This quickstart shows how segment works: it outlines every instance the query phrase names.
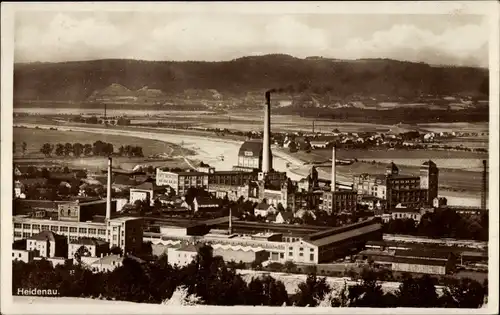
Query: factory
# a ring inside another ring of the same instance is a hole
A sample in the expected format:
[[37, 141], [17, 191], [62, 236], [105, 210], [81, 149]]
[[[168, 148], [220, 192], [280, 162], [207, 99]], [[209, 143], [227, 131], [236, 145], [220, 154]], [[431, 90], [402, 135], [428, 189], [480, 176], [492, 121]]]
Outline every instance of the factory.
[[[350, 213], [356, 209], [357, 195], [352, 189], [338, 189], [337, 184], [330, 184], [331, 189], [325, 190], [329, 187], [320, 187], [317, 170], [312, 166], [309, 176], [298, 182], [293, 182], [287, 177], [286, 172], [279, 172], [273, 169], [273, 156], [271, 148], [270, 92], [266, 92], [266, 102], [264, 114], [264, 125], [263, 140], [249, 140], [244, 142], [239, 149], [237, 163], [231, 171], [217, 171], [213, 168], [203, 164], [195, 170], [187, 171], [175, 171], [158, 168], [156, 172], [156, 183], [157, 187], [163, 187], [177, 195], [184, 195], [189, 188], [200, 188], [205, 189], [217, 198], [226, 198], [235, 201], [241, 198], [258, 203], [264, 202], [277, 208], [279, 204], [285, 208], [295, 212], [301, 209], [320, 209], [330, 213]], [[335, 148], [332, 150], [332, 182], [335, 183]]]
[[383, 204], [390, 209], [400, 205], [406, 207], [410, 207], [433, 206], [434, 199], [438, 197], [438, 186], [439, 170], [434, 162], [429, 160], [423, 163], [420, 168], [420, 176], [401, 175], [397, 166], [392, 162], [387, 166], [385, 175], [378, 175], [362, 174], [354, 176], [353, 183], [353, 187], [359, 196], [373, 196], [385, 202]]
[[[283, 233], [263, 232], [252, 234], [238, 234], [233, 232], [231, 216], [229, 218], [227, 230], [217, 230], [210, 228], [225, 219], [223, 218], [207, 221], [205, 223], [187, 227], [162, 227], [156, 237], [145, 235], [144, 241], [152, 241], [153, 250], [157, 255], [166, 252], [177, 251], [174, 247], [184, 246], [188, 244], [209, 244], [227, 261], [231, 260], [249, 262], [258, 259], [266, 259], [272, 262], [283, 263], [287, 261], [303, 264], [311, 264], [326, 263], [352, 254], [363, 248], [369, 240], [382, 240], [382, 226], [378, 219], [370, 219], [341, 227], [328, 229], [311, 233], [302, 237], [284, 237]], [[179, 261], [179, 264], [185, 264], [187, 261]], [[177, 257], [181, 252], [176, 252]], [[187, 256], [181, 255], [183, 259]]]
[[27, 215], [19, 215], [13, 216], [13, 235], [14, 241], [22, 239], [28, 239], [35, 236], [44, 231], [49, 231], [65, 237], [69, 244], [83, 238], [99, 239], [108, 242], [111, 248], [115, 246], [121, 248], [124, 253], [132, 253], [141, 249], [143, 236], [143, 219], [135, 217], [115, 217], [115, 211], [116, 203], [113, 203], [111, 197], [112, 169], [112, 161], [109, 157], [108, 164], [107, 196], [106, 201], [102, 200], [86, 202], [73, 201], [59, 204], [57, 218], [49, 217], [34, 217]]

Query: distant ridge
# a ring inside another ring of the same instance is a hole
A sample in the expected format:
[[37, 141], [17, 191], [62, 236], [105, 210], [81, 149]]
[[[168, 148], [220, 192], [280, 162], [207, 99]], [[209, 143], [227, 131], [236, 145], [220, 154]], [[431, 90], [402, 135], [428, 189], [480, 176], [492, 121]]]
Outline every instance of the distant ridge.
[[265, 90], [271, 88], [290, 86], [300, 91], [313, 90], [315, 94], [332, 94], [340, 97], [352, 95], [386, 95], [406, 97], [414, 97], [421, 94], [442, 95], [457, 94], [475, 96], [488, 94], [488, 69], [465, 67], [431, 66], [427, 64], [383, 59], [339, 60], [314, 56], [303, 59], [281, 54], [259, 56], [246, 56], [229, 61], [213, 62], [189, 61], [147, 61], [114, 59], [51, 63], [15, 63], [14, 68], [14, 100], [43, 100], [80, 101], [88, 99], [93, 93], [129, 93], [145, 87], [155, 93], [175, 94], [189, 89], [216, 90], [222, 94], [227, 93], [241, 95], [248, 92]]

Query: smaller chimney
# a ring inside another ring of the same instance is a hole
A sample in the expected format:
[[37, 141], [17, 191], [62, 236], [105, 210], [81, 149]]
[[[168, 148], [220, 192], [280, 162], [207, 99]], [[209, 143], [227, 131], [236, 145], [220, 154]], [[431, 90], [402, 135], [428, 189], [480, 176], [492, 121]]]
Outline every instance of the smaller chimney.
[[230, 207], [229, 212], [229, 226], [228, 231], [230, 236], [233, 232], [232, 227], [232, 210]]
[[487, 208], [487, 201], [486, 203], [487, 195], [487, 161], [485, 160], [482, 161], [483, 165], [482, 181], [481, 198], [481, 206], [482, 210], [486, 210]]
[[332, 192], [336, 191], [336, 149], [335, 144], [332, 149], [332, 160], [331, 179], [331, 190]]
[[111, 216], [111, 204], [112, 184], [112, 158], [108, 156], [108, 170], [107, 187], [106, 206], [106, 221], [110, 220]]

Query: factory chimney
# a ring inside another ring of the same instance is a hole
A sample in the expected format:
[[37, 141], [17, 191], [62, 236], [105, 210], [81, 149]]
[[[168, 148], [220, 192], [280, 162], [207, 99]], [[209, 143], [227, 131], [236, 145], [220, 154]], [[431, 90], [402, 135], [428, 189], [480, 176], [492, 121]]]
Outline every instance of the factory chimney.
[[487, 195], [487, 161], [485, 160], [483, 160], [483, 167], [482, 180], [481, 199], [481, 206], [482, 210], [486, 210], [487, 208], [487, 201], [486, 203]]
[[332, 192], [336, 191], [336, 149], [335, 144], [332, 149], [332, 160], [331, 179], [331, 190]]
[[110, 220], [111, 216], [111, 204], [112, 184], [112, 158], [108, 156], [108, 167], [107, 186], [106, 206], [106, 221]]
[[264, 174], [270, 172], [272, 168], [272, 158], [270, 146], [270, 132], [271, 124], [270, 115], [271, 117], [270, 108], [270, 91], [265, 92], [266, 102], [264, 116], [264, 120], [263, 143], [263, 156], [262, 171]]
[[230, 236], [233, 232], [232, 225], [232, 210], [230, 207], [229, 212], [229, 226], [228, 231]]

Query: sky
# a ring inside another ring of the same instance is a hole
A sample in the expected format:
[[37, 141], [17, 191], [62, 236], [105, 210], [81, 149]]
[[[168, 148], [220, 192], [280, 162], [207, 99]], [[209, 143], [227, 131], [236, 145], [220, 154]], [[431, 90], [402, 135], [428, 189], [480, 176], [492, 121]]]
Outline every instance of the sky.
[[15, 18], [15, 62], [53, 62], [116, 58], [151, 60], [188, 60], [211, 61], [230, 60], [244, 56], [276, 53], [287, 54], [300, 58], [311, 56], [342, 59], [385, 58], [444, 65], [488, 67], [488, 44], [489, 30], [486, 17], [476, 15], [427, 15], [419, 14], [407, 15], [297, 14], [190, 13], [140, 12], [48, 12], [18, 11]]

